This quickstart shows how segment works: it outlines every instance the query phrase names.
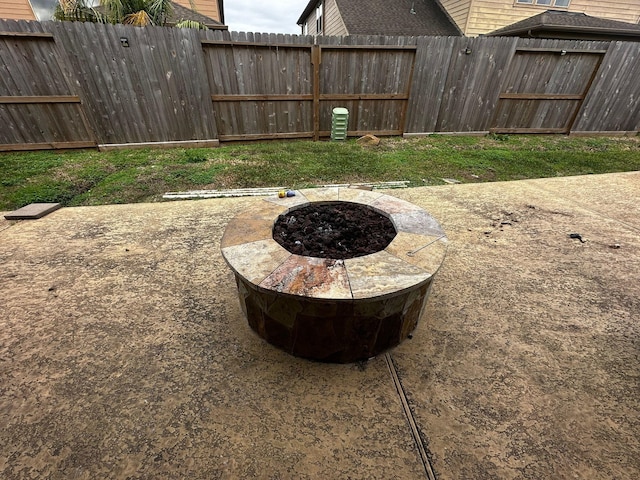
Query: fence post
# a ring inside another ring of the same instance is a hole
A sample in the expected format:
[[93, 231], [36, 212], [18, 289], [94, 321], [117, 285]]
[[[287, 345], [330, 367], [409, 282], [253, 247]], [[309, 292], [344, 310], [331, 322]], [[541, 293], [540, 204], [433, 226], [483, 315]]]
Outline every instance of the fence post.
[[320, 75], [321, 53], [321, 46], [315, 43], [311, 48], [311, 60], [313, 67], [313, 141], [319, 141], [320, 125]]

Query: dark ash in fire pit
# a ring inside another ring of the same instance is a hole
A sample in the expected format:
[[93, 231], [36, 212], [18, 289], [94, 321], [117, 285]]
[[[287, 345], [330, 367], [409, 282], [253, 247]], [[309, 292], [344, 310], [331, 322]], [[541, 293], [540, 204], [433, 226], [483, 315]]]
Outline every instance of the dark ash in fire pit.
[[278, 217], [273, 228], [273, 239], [290, 252], [298, 255], [334, 259], [347, 259], [366, 255], [380, 251], [386, 248], [396, 235], [396, 231], [390, 219], [369, 207], [360, 204], [344, 202], [334, 203], [314, 203], [291, 211]]

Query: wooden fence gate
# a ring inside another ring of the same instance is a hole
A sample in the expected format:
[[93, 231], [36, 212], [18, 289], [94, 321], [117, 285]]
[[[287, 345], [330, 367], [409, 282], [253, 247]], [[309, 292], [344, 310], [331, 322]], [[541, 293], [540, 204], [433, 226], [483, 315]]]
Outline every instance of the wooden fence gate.
[[593, 81], [607, 50], [571, 50], [547, 48], [518, 47], [503, 82], [499, 99], [491, 125], [490, 131], [497, 133], [569, 133]]
[[69, 148], [96, 147], [96, 142], [80, 104], [80, 97], [74, 93], [67, 78], [69, 70], [60, 63], [65, 60], [57, 50], [53, 34], [36, 32], [0, 32], [0, 126], [0, 151]]
[[317, 138], [330, 136], [331, 116], [334, 107], [345, 107], [350, 111], [348, 134], [355, 137], [369, 132], [384, 135], [399, 135], [403, 134], [417, 46], [379, 45], [322, 45], [202, 40], [219, 141], [289, 138]]

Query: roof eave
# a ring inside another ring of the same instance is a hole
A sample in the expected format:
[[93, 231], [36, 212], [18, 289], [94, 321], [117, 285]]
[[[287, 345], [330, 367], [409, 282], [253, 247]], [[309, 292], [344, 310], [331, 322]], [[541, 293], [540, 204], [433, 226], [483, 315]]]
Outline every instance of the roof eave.
[[533, 32], [548, 31], [557, 32], [580, 33], [587, 33], [604, 35], [631, 36], [640, 36], [640, 30], [626, 29], [611, 29], [599, 27], [595, 27], [559, 25], [552, 25], [540, 24], [532, 27], [526, 27], [490, 33], [485, 36], [500, 36], [526, 34]]
[[306, 7], [297, 21], [297, 25], [302, 25], [304, 24], [306, 19], [311, 13], [315, 8], [319, 0], [310, 0]]

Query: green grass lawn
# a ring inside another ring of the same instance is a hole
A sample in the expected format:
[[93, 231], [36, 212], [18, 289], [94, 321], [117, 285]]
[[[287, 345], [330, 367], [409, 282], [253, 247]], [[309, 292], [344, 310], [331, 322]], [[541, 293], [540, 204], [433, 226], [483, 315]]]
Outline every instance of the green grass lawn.
[[493, 135], [483, 137], [434, 135], [418, 139], [384, 138], [377, 147], [359, 146], [354, 139], [342, 142], [281, 141], [226, 145], [211, 149], [131, 150], [104, 152], [92, 150], [60, 152], [54, 151], [0, 153], [0, 211], [12, 210], [33, 202], [59, 202], [67, 206], [160, 201], [164, 192], [182, 190], [283, 186], [297, 188], [329, 183], [346, 183], [406, 180], [413, 186], [443, 184], [443, 178], [454, 178], [464, 183], [523, 179], [640, 170], [640, 137], [589, 137]]

